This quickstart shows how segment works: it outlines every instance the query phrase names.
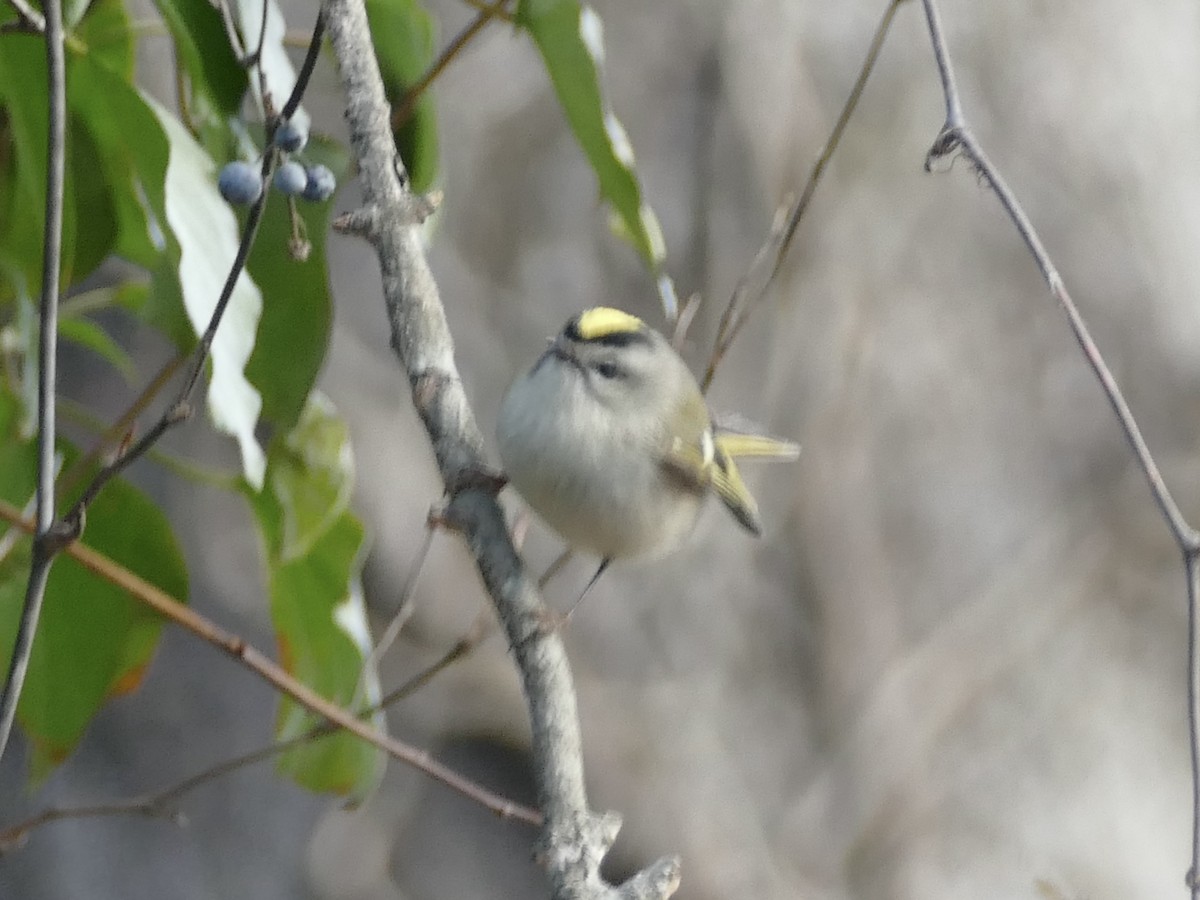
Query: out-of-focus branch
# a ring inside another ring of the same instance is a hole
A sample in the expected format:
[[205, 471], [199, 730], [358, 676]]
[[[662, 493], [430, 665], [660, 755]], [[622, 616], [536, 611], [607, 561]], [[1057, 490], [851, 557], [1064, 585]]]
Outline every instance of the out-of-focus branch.
[[407, 122], [420, 98], [431, 85], [474, 37], [491, 21], [504, 15], [504, 7], [510, 0], [495, 0], [488, 5], [481, 7], [477, 16], [455, 36], [418, 82], [408, 89], [392, 114], [392, 128], [397, 131]]
[[[24, 0], [7, 0], [8, 4], [17, 12], [19, 29], [42, 33], [46, 31], [46, 18]], [[61, 14], [59, 20], [61, 24]]]
[[545, 611], [538, 591], [513, 547], [496, 494], [498, 483], [486, 465], [484, 442], [467, 399], [454, 359], [453, 344], [436, 284], [425, 258], [419, 227], [423, 203], [404, 188], [407, 180], [393, 143], [386, 100], [363, 6], [353, 0], [326, 0], [329, 36], [344, 88], [352, 154], [357, 162], [363, 189], [364, 207], [339, 219], [338, 230], [363, 236], [374, 246], [380, 262], [385, 303], [395, 350], [407, 378], [415, 407], [427, 431], [449, 498], [444, 518], [462, 532], [495, 605], [520, 670], [531, 720], [532, 750], [539, 802], [545, 818], [538, 856], [546, 867], [554, 898], [666, 898], [679, 885], [679, 859], [665, 858], [618, 887], [608, 886], [599, 875], [600, 862], [616, 837], [620, 817], [590, 811], [584, 785], [580, 731], [572, 680], [561, 638], [542, 626]]
[[809, 205], [825, 169], [835, 152], [860, 99], [877, 60], [897, 10], [903, 0], [890, 0], [876, 28], [858, 75], [840, 114], [799, 196], [777, 215], [767, 239], [736, 286], [720, 320], [712, 352], [701, 381], [702, 391], [708, 392], [721, 361], [780, 271], [796, 230]]
[[148, 408], [158, 394], [175, 375], [187, 360], [187, 355], [178, 354], [164, 365], [138, 396], [114, 423], [108, 427], [89, 451], [81, 457], [59, 477], [58, 488], [61, 494], [67, 494], [97, 461], [112, 448], [120, 445], [130, 434], [138, 417]]
[[1200, 624], [1196, 610], [1200, 564], [1200, 534], [1185, 519], [1164, 480], [1124, 396], [1028, 216], [974, 136], [965, 118], [936, 2], [922, 0], [945, 100], [946, 120], [927, 155], [925, 165], [927, 172], [936, 160], [959, 153], [984, 182], [992, 189], [1033, 257], [1051, 293], [1065, 313], [1074, 336], [1103, 391], [1149, 485], [1152, 494], [1183, 555], [1187, 579], [1189, 623], [1188, 650], [1189, 663], [1188, 700], [1193, 788], [1193, 859], [1186, 879], [1193, 898], [1200, 898], [1200, 722]]

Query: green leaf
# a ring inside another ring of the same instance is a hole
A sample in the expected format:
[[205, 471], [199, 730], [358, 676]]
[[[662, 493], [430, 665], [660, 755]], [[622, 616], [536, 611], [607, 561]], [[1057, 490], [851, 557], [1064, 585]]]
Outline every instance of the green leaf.
[[[263, 292], [263, 310], [253, 354], [246, 368], [246, 375], [263, 397], [262, 416], [280, 428], [289, 428], [295, 423], [316, 380], [327, 351], [332, 321], [332, 299], [327, 268], [326, 243], [333, 206], [329, 203], [316, 204], [298, 201], [296, 205], [313, 251], [303, 263], [292, 259], [286, 249], [291, 235], [291, 222], [286, 203], [269, 203], [248, 262], [248, 272]], [[349, 161], [343, 149], [332, 141], [313, 136], [305, 152], [306, 162], [326, 164], [340, 180]]]
[[135, 314], [140, 313], [147, 302], [149, 294], [149, 283], [141, 281], [127, 281], [113, 289], [113, 298], [116, 305]]
[[96, 353], [112, 365], [128, 383], [133, 384], [137, 377], [137, 369], [128, 354], [101, 328], [92, 321], [81, 318], [62, 318], [59, 323], [59, 334], [61, 339], [78, 344]]
[[[0, 257], [5, 282], [0, 285], [0, 300], [10, 301], [20, 293], [41, 296], [44, 214], [46, 187], [47, 100], [45, 54], [41, 40], [33, 35], [15, 34], [0, 38], [0, 119], [5, 131], [4, 141], [9, 174], [5, 179], [11, 193], [0, 197]], [[63, 264], [70, 259], [70, 248], [74, 225], [74, 204], [65, 202], [63, 212]]]
[[64, 286], [76, 283], [93, 272], [113, 250], [117, 241], [119, 223], [113, 191], [114, 186], [103, 167], [96, 165], [100, 153], [89, 128], [76, 116], [70, 116], [68, 126], [70, 137], [66, 162], [68, 175], [64, 199], [65, 203], [73, 208], [72, 220], [76, 223], [71, 263], [63, 268]]
[[[379, 63], [388, 101], [394, 106], [400, 102], [410, 88], [417, 84], [435, 58], [435, 21], [418, 0], [366, 0], [366, 9], [373, 43]], [[431, 93], [426, 91], [413, 108], [408, 118], [394, 134], [396, 144], [409, 175], [414, 192], [424, 192], [433, 185], [438, 173], [439, 151], [436, 111]]]
[[168, 162], [169, 146], [163, 129], [136, 89], [119, 73], [85, 56], [73, 62], [68, 89], [68, 102], [75, 118], [93, 149], [87, 165], [110, 186], [113, 207], [112, 218], [116, 227], [115, 252], [130, 261], [149, 267], [156, 263], [167, 248], [163, 227], [165, 205], [164, 180]]
[[[171, 113], [147, 99], [170, 143], [170, 156], [165, 182], [166, 221], [179, 247], [178, 281], [188, 318], [197, 334], [201, 334], [208, 324], [237, 251], [240, 235], [237, 219], [216, 190], [214, 163]], [[259, 290], [244, 270], [239, 276], [212, 345], [208, 410], [215, 427], [234, 437], [240, 448], [243, 474], [252, 485], [262, 486], [266, 459], [254, 433], [262, 403], [260, 396], [243, 372], [252, 353], [263, 302]]]
[[[271, 611], [284, 664], [293, 675], [338, 705], [347, 706], [355, 700], [355, 689], [369, 651], [366, 618], [359, 581], [364, 534], [361, 523], [350, 513], [344, 513], [305, 556], [272, 569], [270, 581]], [[384, 760], [381, 752], [349, 734], [340, 733], [294, 748], [280, 757], [279, 769], [310, 790], [348, 794], [359, 799], [373, 789], [382, 773]], [[277, 737], [283, 741], [301, 734], [323, 721], [289, 699], [283, 697], [277, 721]], [[371, 678], [363, 697], [369, 702], [379, 701], [378, 682]], [[383, 728], [383, 715], [371, 716], [376, 727]]]
[[[145, 233], [145, 218], [138, 206], [127, 161], [136, 147], [140, 153], [144, 137], [135, 121], [126, 121], [119, 92], [131, 92], [133, 45], [129, 20], [121, 0], [97, 0], [68, 44], [67, 73], [69, 113], [61, 280], [64, 288], [83, 277], [139, 227]], [[0, 41], [0, 170], [0, 282], [0, 302], [24, 292], [34, 296], [40, 295], [46, 171], [46, 97], [44, 52], [39, 40], [15, 34]]]
[[[0, 496], [22, 509], [33, 498], [36, 482], [36, 448], [31, 435], [24, 434], [25, 416], [22, 400], [6, 389], [0, 389]], [[0, 531], [7, 529], [7, 525], [0, 523]]]
[[[157, 614], [64, 554], [55, 561], [48, 581], [44, 603], [18, 711], [19, 720], [32, 746], [31, 773], [36, 782], [70, 754], [94, 715], [109, 697], [136, 688], [155, 648], [162, 624]], [[145, 495], [119, 478], [108, 485], [89, 509], [83, 543], [126, 567], [179, 600], [186, 601], [187, 579], [184, 561], [165, 517]], [[15, 430], [17, 402], [10, 394], [0, 393], [0, 496], [23, 508], [31, 497], [36, 462], [33, 442], [22, 441]], [[0, 653], [7, 661], [12, 651], [21, 602], [29, 572], [29, 539], [23, 537], [0, 564]], [[64, 446], [68, 458], [74, 454]]]
[[[120, 180], [118, 215], [121, 234], [117, 250], [151, 270], [152, 290], [141, 313], [186, 349], [207, 326], [237, 250], [241, 233], [235, 216], [216, 191], [214, 164], [173, 115], [148, 100], [101, 66], [93, 66], [72, 93], [100, 150], [100, 161], [109, 177]], [[233, 436], [238, 441], [245, 478], [261, 486], [266, 459], [254, 434], [262, 399], [243, 373], [252, 352], [262, 299], [251, 279], [243, 272], [236, 285], [212, 347], [207, 411], [217, 428]]]
[[62, 13], [64, 29], [69, 34], [84, 17], [88, 10], [89, 0], [63, 0], [62, 7]]
[[515, 20], [530, 33], [541, 53], [561, 106], [576, 137], [597, 176], [601, 195], [612, 207], [621, 221], [625, 232], [650, 269], [657, 274], [665, 259], [665, 245], [656, 215], [645, 200], [636, 171], [632, 147], [622, 125], [610, 109], [601, 89], [601, 75], [604, 53], [601, 20], [592, 8], [575, 0], [520, 0]]
[[187, 316], [180, 284], [177, 263], [170, 254], [163, 254], [156, 264], [149, 269], [150, 283], [143, 303], [137, 311], [142, 319], [169, 339], [181, 353], [191, 352], [197, 342], [197, 337]]
[[[345, 707], [352, 703], [371, 648], [359, 582], [364, 539], [363, 526], [347, 508], [353, 477], [353, 464], [347, 430], [326, 399], [315, 393], [294, 431], [271, 442], [266, 486], [262, 492], [245, 491], [261, 530], [266, 551], [271, 612], [282, 663], [289, 672], [327, 698]], [[344, 793], [360, 798], [373, 788], [382, 772], [383, 759], [380, 753], [350, 735], [338, 734], [294, 748], [281, 758], [280, 769], [308, 789]], [[285, 698], [281, 703], [277, 731], [281, 740], [297, 736], [321, 721]], [[373, 703], [379, 699], [378, 681], [373, 671], [365, 677], [362, 701]], [[371, 717], [377, 728], [384, 725], [381, 713]]]
[[296, 425], [273, 446], [268, 476], [271, 489], [280, 506], [281, 528], [275, 552], [282, 561], [291, 561], [307, 554], [320, 537], [330, 529], [348, 507], [353, 489], [354, 467], [348, 428], [326, 396], [315, 391]]
[[206, 0], [155, 0], [155, 4], [172, 36], [179, 61], [191, 80], [193, 93], [200, 92], [207, 95], [221, 115], [227, 117], [236, 115], [248, 85], [247, 75], [230, 46], [220, 15], [216, 8]]
[[[42, 616], [19, 709], [22, 725], [34, 745], [32, 768], [35, 779], [63, 760], [81, 737], [89, 721], [108, 697], [136, 688], [160, 636], [162, 620], [147, 607], [65, 555], [54, 563], [47, 586]], [[186, 601], [187, 581], [185, 563], [165, 517], [147, 497], [125, 481], [112, 481], [89, 508], [84, 543], [140, 575], [180, 601]]]
[[86, 56], [91, 63], [104, 66], [128, 84], [133, 80], [135, 60], [135, 42], [130, 18], [124, 0], [93, 0], [73, 37], [84, 44], [75, 55], [79, 57]]
[[[151, 270], [153, 289], [142, 313], [186, 350], [207, 326], [237, 249], [241, 234], [236, 218], [215, 189], [214, 164], [173, 115], [142, 96], [117, 73], [84, 57], [76, 65], [78, 72], [69, 92], [72, 107], [96, 143], [98, 164], [108, 182], [116, 186], [117, 253]], [[248, 275], [239, 279], [212, 348], [208, 409], [215, 426], [238, 440], [245, 477], [260, 486], [266, 459], [254, 435], [262, 400], [243, 372], [252, 352], [262, 299]]]

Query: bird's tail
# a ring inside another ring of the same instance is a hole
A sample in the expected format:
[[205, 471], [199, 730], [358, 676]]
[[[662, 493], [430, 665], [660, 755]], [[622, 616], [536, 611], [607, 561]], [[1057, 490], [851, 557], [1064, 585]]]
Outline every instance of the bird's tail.
[[798, 457], [800, 448], [794, 443], [764, 436], [725, 430], [719, 430], [714, 435], [715, 453], [713, 463], [712, 484], [719, 497], [740, 524], [753, 534], [760, 535], [762, 529], [757, 504], [744, 483], [734, 459], [738, 457], [782, 461], [793, 460]]

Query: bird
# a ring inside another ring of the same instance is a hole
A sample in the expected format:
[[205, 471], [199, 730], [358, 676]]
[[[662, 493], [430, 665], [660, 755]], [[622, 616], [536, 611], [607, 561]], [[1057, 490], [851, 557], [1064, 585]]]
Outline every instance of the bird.
[[633, 314], [601, 305], [572, 316], [530, 368], [515, 379], [501, 402], [495, 434], [506, 477], [530, 508], [573, 548], [598, 555], [602, 561], [585, 594], [613, 560], [636, 558], [657, 559], [679, 548], [692, 533], [708, 496], [715, 494], [740, 526], [757, 537], [763, 530], [758, 507], [742, 478], [734, 459], [795, 460], [800, 452], [797, 443], [717, 425], [691, 371], [666, 337]]

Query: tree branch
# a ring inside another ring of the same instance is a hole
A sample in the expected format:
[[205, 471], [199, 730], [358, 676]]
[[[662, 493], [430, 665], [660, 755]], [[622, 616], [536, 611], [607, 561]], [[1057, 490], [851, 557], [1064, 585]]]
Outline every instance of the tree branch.
[[530, 715], [535, 776], [545, 823], [538, 848], [556, 898], [663, 898], [672, 894], [679, 880], [679, 859], [665, 858], [616, 889], [604, 883], [599, 874], [600, 862], [615, 838], [620, 819], [613, 814], [597, 815], [588, 808], [584, 784], [581, 742], [573, 685], [562, 642], [556, 634], [541, 627], [544, 609], [538, 592], [511, 543], [484, 455], [484, 442], [467, 399], [454, 361], [452, 341], [437, 287], [426, 261], [417, 224], [419, 200], [403, 189], [406, 179], [390, 133], [388, 108], [363, 6], [354, 0], [327, 0], [329, 38], [343, 81], [352, 152], [358, 163], [365, 206], [347, 219], [345, 228], [368, 238], [378, 254], [393, 346], [408, 380], [415, 407], [428, 434], [450, 498], [444, 517], [462, 531], [496, 609], [519, 667]]
[[957, 153], [965, 157], [979, 177], [992, 189], [1033, 257], [1051, 293], [1065, 313], [1074, 336], [1103, 391], [1149, 485], [1152, 494], [1183, 555], [1187, 579], [1189, 623], [1188, 648], [1189, 669], [1188, 702], [1193, 790], [1193, 857], [1187, 880], [1193, 898], [1200, 898], [1200, 770], [1200, 659], [1196, 656], [1200, 645], [1200, 624], [1196, 610], [1200, 561], [1200, 534], [1185, 519], [1164, 480], [1135, 419], [1113, 375], [1026, 213], [974, 136], [965, 119], [936, 2], [922, 0], [946, 105], [946, 120], [927, 155], [925, 165], [927, 172], [935, 160]]
[[[836, 150], [860, 99], [880, 53], [898, 7], [905, 0], [890, 0], [876, 28], [858, 75], [840, 114], [798, 198], [777, 216], [767, 239], [738, 283], [720, 319], [712, 353], [701, 381], [701, 390], [706, 393], [711, 386], [719, 364], [780, 271], [796, 230], [809, 205], [826, 167]], [[756, 288], [753, 282], [766, 268], [769, 261], [770, 267], [763, 282]]]
[[44, 25], [47, 56], [48, 98], [47, 179], [43, 248], [42, 292], [40, 310], [38, 363], [38, 409], [36, 527], [30, 575], [17, 628], [17, 633], [0, 701], [0, 758], [6, 749], [28, 666], [51, 564], [63, 536], [55, 527], [55, 406], [57, 333], [66, 145], [66, 85], [64, 38], [61, 0], [46, 0]]
[[[172, 622], [214, 646], [244, 665], [257, 675], [307, 709], [491, 810], [499, 816], [541, 825], [542, 819], [537, 812], [514, 803], [480, 786], [435, 760], [426, 752], [377, 731], [351, 713], [339, 707], [296, 679], [265, 655], [236, 635], [230, 633], [106, 556], [78, 542], [66, 546], [64, 552], [94, 574], [123, 590]], [[28, 532], [33, 532], [33, 525], [25, 520], [17, 508], [0, 499], [0, 518]]]
[[[24, 0], [7, 0], [8, 4], [17, 12], [20, 29], [41, 33], [45, 33], [47, 26], [45, 17]], [[61, 4], [60, 6], [59, 22], [61, 27]]]
[[[271, 140], [279, 119], [272, 119], [267, 125], [267, 146], [263, 155], [261, 171], [263, 190], [250, 209], [238, 249], [209, 321], [190, 358], [183, 383], [174, 399], [144, 436], [98, 471], [64, 519], [72, 531], [81, 531], [86, 508], [93, 502], [105, 485], [150, 449], [172, 427], [190, 418], [194, 411], [191, 398], [201, 378], [217, 332], [252, 248], [270, 192], [269, 186], [278, 154]], [[283, 108], [288, 116], [294, 112], [305, 92], [314, 67], [324, 33], [324, 11], [319, 11], [310, 40], [309, 48], [291, 93]]]
[[137, 419], [149, 406], [157, 395], [175, 375], [187, 360], [186, 354], [177, 354], [160, 369], [138, 396], [113, 424], [106, 428], [91, 449], [59, 476], [58, 487], [61, 494], [68, 494], [75, 485], [110, 448], [120, 445], [130, 433]]
[[510, 0], [495, 0], [491, 4], [482, 7], [476, 17], [455, 36], [421, 78], [405, 92], [392, 115], [392, 130], [398, 130], [404, 126], [412, 114], [417, 103], [429, 87], [464, 48], [492, 19], [499, 17], [504, 13], [504, 7]]
[[[32, 832], [52, 822], [71, 819], [132, 815], [166, 818], [180, 823], [183, 819], [182, 814], [172, 808], [174, 803], [188, 793], [223, 776], [271, 758], [294, 747], [326, 736], [340, 730], [335, 723], [326, 721], [291, 739], [273, 743], [222, 761], [153, 794], [106, 804], [46, 809], [27, 819], [0, 830], [0, 856], [11, 849], [23, 846]], [[481, 616], [464, 635], [441, 657], [393, 690], [364, 714], [385, 708], [411, 695], [426, 685], [439, 673], [471, 653], [488, 636], [489, 630]]]

